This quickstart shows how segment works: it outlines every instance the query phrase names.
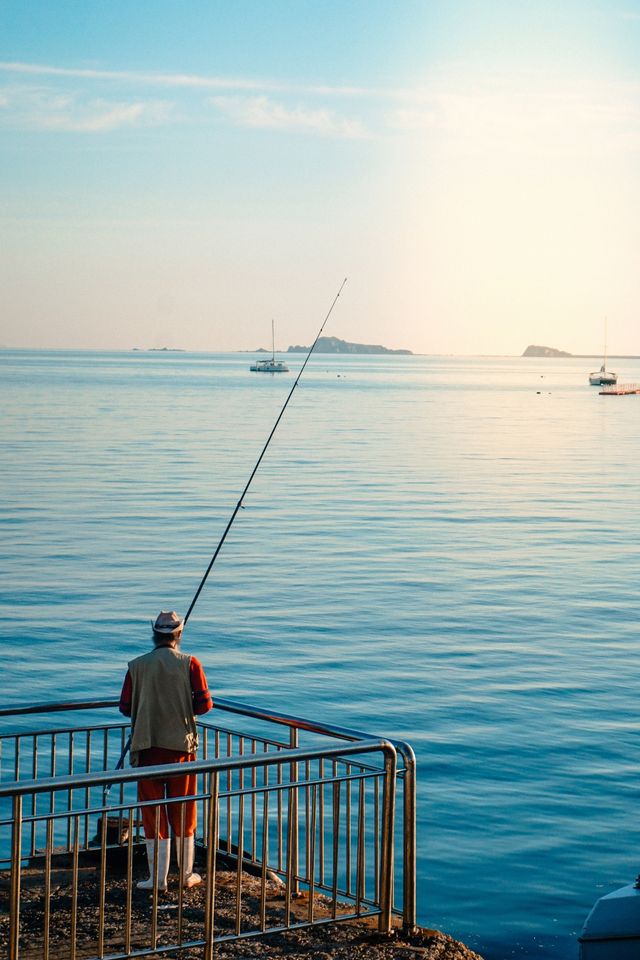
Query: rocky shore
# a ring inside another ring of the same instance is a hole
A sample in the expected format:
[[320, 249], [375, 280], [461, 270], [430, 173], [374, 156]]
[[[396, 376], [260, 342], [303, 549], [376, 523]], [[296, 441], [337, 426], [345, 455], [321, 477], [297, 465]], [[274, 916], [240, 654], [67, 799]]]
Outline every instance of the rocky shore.
[[[217, 960], [271, 960], [277, 958], [292, 960], [472, 960], [483, 960], [463, 945], [438, 931], [420, 928], [409, 937], [398, 927], [388, 937], [377, 933], [377, 917], [296, 929], [243, 940], [218, 943], [215, 950]], [[104, 927], [100, 934], [99, 911], [100, 875], [97, 867], [82, 867], [78, 878], [77, 911], [72, 910], [72, 875], [68, 869], [54, 870], [51, 877], [49, 933], [49, 957], [53, 960], [68, 958], [71, 938], [75, 940], [77, 960], [99, 955], [98, 940], [102, 935], [105, 956], [124, 950], [123, 921], [127, 897], [126, 878], [116, 876], [106, 879]], [[203, 937], [205, 884], [184, 892], [182, 899], [178, 896], [177, 877], [172, 876], [169, 892], [159, 895], [156, 917], [157, 946], [180, 942], [187, 943]], [[44, 902], [41, 870], [26, 869], [22, 876], [20, 960], [43, 960]], [[234, 933], [236, 920], [237, 871], [219, 869], [216, 876], [215, 935], [219, 937]], [[149, 893], [133, 889], [131, 908], [131, 949], [149, 949], [152, 923], [152, 899]], [[259, 926], [261, 884], [258, 878], [243, 873], [241, 919], [242, 929], [254, 929]], [[283, 924], [286, 888], [280, 883], [270, 880], [267, 884], [266, 918], [269, 925]], [[0, 955], [6, 955], [9, 935], [9, 875], [0, 875]], [[308, 897], [302, 895], [291, 902], [291, 922], [305, 920], [309, 909]], [[317, 895], [313, 900], [316, 918], [330, 918], [330, 900]], [[187, 960], [202, 960], [202, 947], [181, 950], [180, 955]]]

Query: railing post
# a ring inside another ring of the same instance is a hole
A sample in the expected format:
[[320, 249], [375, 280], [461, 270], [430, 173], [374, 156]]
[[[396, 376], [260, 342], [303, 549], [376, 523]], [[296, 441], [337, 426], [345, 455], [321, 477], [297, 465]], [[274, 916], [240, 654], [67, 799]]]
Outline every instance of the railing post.
[[403, 757], [405, 769], [403, 799], [403, 929], [405, 933], [412, 933], [416, 926], [416, 829], [416, 763], [414, 751], [408, 744], [400, 744], [396, 747]]
[[219, 841], [218, 799], [219, 787], [219, 778], [217, 772], [211, 772], [209, 776], [206, 863], [205, 935], [205, 949], [204, 956], [205, 960], [212, 960], [214, 952], [214, 928], [216, 884], [216, 858]]
[[396, 787], [396, 751], [392, 744], [387, 743], [384, 748], [384, 763], [385, 773], [383, 791], [381, 848], [380, 865], [380, 902], [379, 933], [390, 933], [393, 897], [393, 874], [394, 864], [393, 849]]
[[[292, 846], [292, 893], [295, 897], [299, 892], [299, 826], [298, 803], [298, 788], [292, 788], [290, 813], [292, 820], [291, 828]], [[297, 728], [291, 726], [290, 731], [290, 745], [291, 749], [297, 749], [299, 745], [299, 732]], [[298, 776], [298, 764], [293, 762], [290, 766], [290, 775], [293, 782], [297, 782]]]
[[9, 948], [9, 960], [18, 960], [19, 948], [20, 916], [21, 849], [22, 821], [22, 794], [15, 794], [13, 801], [13, 813], [11, 859], [10, 919]]

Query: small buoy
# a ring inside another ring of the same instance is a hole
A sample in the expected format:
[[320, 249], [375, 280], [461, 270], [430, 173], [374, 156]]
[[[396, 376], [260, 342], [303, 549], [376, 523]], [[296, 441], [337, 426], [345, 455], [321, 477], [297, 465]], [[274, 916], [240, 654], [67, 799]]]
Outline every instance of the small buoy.
[[539, 395], [541, 394], [541, 391], [538, 391], [536, 392], [538, 396]]

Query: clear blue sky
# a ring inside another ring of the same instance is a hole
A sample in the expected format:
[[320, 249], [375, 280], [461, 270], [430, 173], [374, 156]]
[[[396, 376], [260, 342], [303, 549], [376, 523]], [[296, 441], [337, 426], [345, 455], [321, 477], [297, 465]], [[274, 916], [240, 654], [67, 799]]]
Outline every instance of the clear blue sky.
[[271, 317], [276, 318], [279, 343], [308, 342], [343, 276], [350, 279], [330, 332], [347, 338], [430, 352], [518, 353], [532, 341], [581, 352], [600, 349], [607, 315], [610, 351], [640, 353], [638, 247], [640, 180], [640, 1], [558, 3], [518, 0], [411, 2], [270, 2], [13, 2], [0, 5], [0, 280], [3, 292], [0, 343], [10, 346], [249, 348], [268, 341]]

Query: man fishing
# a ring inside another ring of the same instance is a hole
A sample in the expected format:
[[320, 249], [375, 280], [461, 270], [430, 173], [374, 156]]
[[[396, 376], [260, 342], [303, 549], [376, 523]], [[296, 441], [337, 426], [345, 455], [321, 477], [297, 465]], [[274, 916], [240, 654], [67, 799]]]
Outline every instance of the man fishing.
[[[185, 621], [174, 611], [161, 611], [153, 625], [154, 650], [129, 662], [118, 709], [132, 721], [131, 762], [133, 767], [175, 763], [187, 763], [195, 760], [198, 742], [195, 716], [205, 714], [213, 705], [204, 671], [198, 659], [181, 652], [179, 648]], [[193, 871], [195, 849], [196, 801], [141, 807], [150, 877], [137, 883], [140, 889], [153, 889], [157, 855], [157, 882], [159, 890], [166, 890], [170, 856], [170, 829], [175, 838], [178, 864], [182, 865], [183, 885], [189, 888], [201, 883], [201, 876]], [[143, 801], [161, 801], [194, 795], [196, 791], [196, 775], [189, 772], [156, 780], [143, 780], [138, 782], [138, 800]]]

